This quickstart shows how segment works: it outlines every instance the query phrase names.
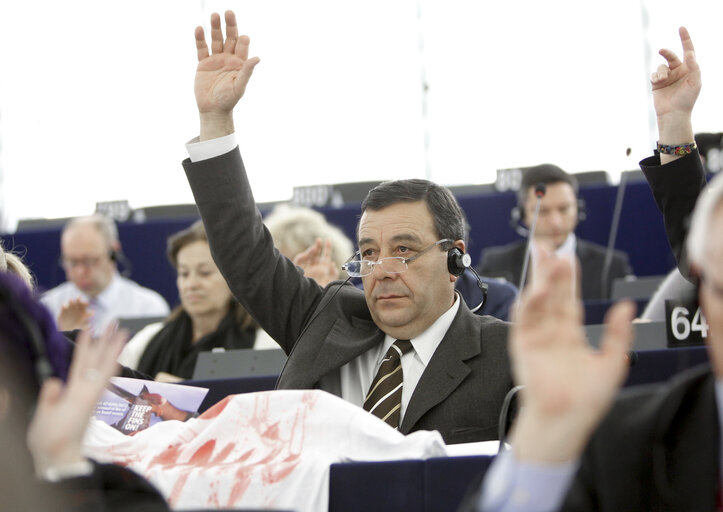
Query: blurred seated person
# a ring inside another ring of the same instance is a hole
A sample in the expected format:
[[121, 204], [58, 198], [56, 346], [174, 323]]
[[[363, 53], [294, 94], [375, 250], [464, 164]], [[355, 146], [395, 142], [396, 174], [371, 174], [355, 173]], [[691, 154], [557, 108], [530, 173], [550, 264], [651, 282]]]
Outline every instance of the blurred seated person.
[[337, 227], [329, 223], [321, 213], [305, 207], [282, 204], [277, 206], [264, 218], [264, 222], [272, 237], [276, 248], [285, 256], [304, 269], [306, 275], [316, 280], [319, 285], [326, 286], [329, 282], [340, 279], [343, 264], [353, 252], [354, 246], [350, 239]]
[[[503, 279], [491, 278], [484, 276], [480, 276], [481, 282], [487, 285], [486, 295], [484, 298], [484, 303], [475, 313], [479, 315], [489, 315], [504, 321], [509, 321], [511, 309], [517, 298], [518, 292], [517, 287]], [[483, 302], [483, 293], [479, 286], [475, 277], [469, 270], [460, 275], [455, 284], [455, 289], [459, 292], [470, 309], [473, 309]]]
[[88, 332], [80, 335], [70, 370], [68, 363], [71, 346], [57, 331], [49, 312], [33, 298], [28, 284], [9, 272], [0, 272], [0, 351], [4, 355], [0, 361], [0, 446], [3, 456], [0, 462], [0, 495], [3, 501], [2, 510], [51, 510], [65, 512], [100, 510], [109, 511], [169, 511], [167, 503], [151, 484], [132, 471], [117, 465], [96, 463], [83, 456], [82, 441], [90, 418], [109, 378], [117, 368], [115, 360], [125, 340], [123, 333], [106, 334], [98, 341], [92, 341]]
[[167, 256], [177, 272], [177, 285], [181, 303], [165, 321], [149, 325], [137, 333], [128, 343], [119, 357], [120, 363], [162, 381], [173, 382], [192, 378], [198, 354], [216, 348], [233, 349], [254, 348], [257, 331], [257, 324], [244, 308], [233, 298], [226, 282], [212, 258], [204, 226], [200, 219], [186, 229], [171, 236], [168, 241]]
[[142, 317], [165, 316], [170, 312], [168, 305], [161, 295], [120, 275], [117, 266], [117, 261], [122, 253], [116, 225], [113, 220], [99, 214], [74, 218], [64, 226], [61, 236], [61, 263], [68, 281], [44, 293], [40, 301], [51, 311], [61, 331], [69, 331], [90, 326], [95, 333], [100, 333], [113, 320], [125, 317]]
[[[492, 278], [484, 276], [478, 276], [486, 287], [485, 291], [480, 287], [475, 274], [470, 270], [462, 273], [455, 282], [455, 289], [462, 297], [470, 309], [478, 315], [488, 315], [506, 321], [510, 319], [511, 308], [517, 299], [518, 293], [517, 287], [502, 278]], [[468, 219], [462, 210], [465, 223], [465, 240], [468, 245], [470, 228]]]
[[[513, 210], [512, 219], [518, 226], [521, 235], [529, 231], [537, 203], [536, 186], [541, 183], [547, 186], [544, 195], [540, 201], [538, 218], [531, 246], [531, 260], [527, 269], [534, 268], [540, 245], [553, 251], [559, 256], [577, 260], [580, 270], [580, 287], [583, 300], [609, 298], [613, 280], [634, 274], [627, 255], [620, 251], [614, 251], [606, 272], [606, 248], [597, 244], [577, 238], [574, 231], [583, 213], [582, 204], [578, 197], [578, 186], [576, 178], [553, 164], [543, 164], [528, 169], [524, 172], [518, 195], [518, 206]], [[488, 248], [482, 252], [478, 269], [479, 273], [491, 277], [502, 277], [516, 285], [524, 287], [526, 283], [520, 283], [526, 252], [527, 240], [522, 240], [505, 246]]]

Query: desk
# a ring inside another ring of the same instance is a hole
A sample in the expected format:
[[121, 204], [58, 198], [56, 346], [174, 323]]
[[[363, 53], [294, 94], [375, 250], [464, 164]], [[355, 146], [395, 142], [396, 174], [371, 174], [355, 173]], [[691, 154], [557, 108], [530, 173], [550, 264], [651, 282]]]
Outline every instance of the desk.
[[493, 456], [463, 456], [401, 461], [363, 462], [332, 465], [330, 473], [329, 504], [329, 512], [399, 512], [448, 512], [456, 510], [466, 493], [471, 483], [476, 483], [479, 475], [486, 471], [493, 460]]

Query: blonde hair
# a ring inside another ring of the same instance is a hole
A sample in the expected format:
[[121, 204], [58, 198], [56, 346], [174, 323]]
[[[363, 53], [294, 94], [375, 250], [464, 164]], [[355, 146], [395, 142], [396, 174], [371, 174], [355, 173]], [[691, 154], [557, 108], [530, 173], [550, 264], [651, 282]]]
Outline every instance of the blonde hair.
[[23, 280], [31, 290], [35, 287], [34, 279], [30, 271], [25, 265], [20, 257], [12, 252], [5, 251], [5, 250], [0, 242], [0, 271], [14, 274]]
[[332, 252], [332, 259], [339, 270], [344, 262], [353, 254], [354, 246], [350, 239], [337, 227], [327, 222], [326, 218], [320, 213], [309, 208], [284, 204], [276, 206], [265, 218], [264, 222], [272, 237], [275, 245], [279, 250], [290, 258], [292, 258], [312, 246], [318, 238], [331, 240]]

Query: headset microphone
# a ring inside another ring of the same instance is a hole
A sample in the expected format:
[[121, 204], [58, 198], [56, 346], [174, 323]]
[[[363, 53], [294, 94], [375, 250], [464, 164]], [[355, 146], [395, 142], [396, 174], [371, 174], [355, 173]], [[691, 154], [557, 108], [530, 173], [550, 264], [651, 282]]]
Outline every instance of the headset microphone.
[[620, 221], [625, 192], [627, 184], [627, 174], [623, 172], [621, 176], [617, 191], [610, 231], [609, 233], [608, 242], [605, 253], [605, 257], [601, 274], [601, 298], [605, 298], [609, 297], [612, 290], [609, 281], [610, 272], [616, 239]]
[[531, 243], [536, 230], [536, 226], [539, 214], [541, 201], [546, 192], [546, 185], [543, 183], [537, 183], [535, 186], [534, 192], [536, 199], [534, 213], [530, 226], [526, 248], [522, 272], [518, 289], [522, 291], [526, 280], [532, 246]]
[[447, 265], [449, 273], [455, 276], [461, 276], [466, 270], [470, 270], [476, 279], [478, 288], [479, 288], [482, 294], [482, 299], [480, 303], [470, 311], [474, 313], [484, 306], [487, 298], [488, 288], [487, 283], [482, 282], [481, 278], [471, 265], [471, 257], [468, 253], [464, 253], [457, 247], [452, 247], [447, 254]]

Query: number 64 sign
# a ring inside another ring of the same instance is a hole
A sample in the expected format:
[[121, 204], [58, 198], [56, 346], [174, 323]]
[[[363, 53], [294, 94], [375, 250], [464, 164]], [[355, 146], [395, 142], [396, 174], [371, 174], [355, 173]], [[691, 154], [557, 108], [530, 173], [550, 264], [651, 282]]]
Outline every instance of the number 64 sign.
[[665, 300], [666, 320], [666, 331], [668, 347], [678, 347], [704, 345], [707, 336], [709, 328], [704, 315], [696, 302], [673, 300]]

